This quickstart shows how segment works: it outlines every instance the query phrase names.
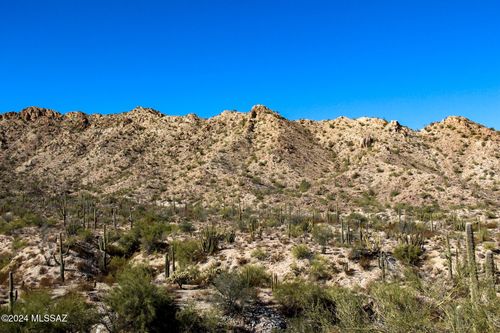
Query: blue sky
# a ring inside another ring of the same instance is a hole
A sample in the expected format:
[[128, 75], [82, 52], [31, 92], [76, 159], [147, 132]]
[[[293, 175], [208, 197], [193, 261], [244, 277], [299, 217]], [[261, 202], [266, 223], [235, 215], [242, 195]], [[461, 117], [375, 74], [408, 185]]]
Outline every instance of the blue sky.
[[28, 105], [44, 106], [63, 112], [78, 110], [90, 113], [111, 113], [127, 111], [138, 105], [156, 108], [164, 113], [180, 115], [192, 112], [204, 117], [215, 115], [226, 109], [249, 110], [253, 104], [265, 104], [288, 118], [330, 119], [342, 115], [350, 117], [373, 116], [400, 120], [403, 124], [418, 128], [449, 115], [462, 115], [491, 127], [500, 129], [500, 1], [479, 1], [258, 1], [141, 1], [113, 0], [29, 1], [0, 1], [0, 111], [19, 110]]

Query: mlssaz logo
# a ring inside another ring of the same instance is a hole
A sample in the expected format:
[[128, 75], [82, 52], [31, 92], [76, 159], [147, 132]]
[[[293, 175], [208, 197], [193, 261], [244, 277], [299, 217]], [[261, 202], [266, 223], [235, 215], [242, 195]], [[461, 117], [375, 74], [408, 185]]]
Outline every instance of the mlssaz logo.
[[67, 314], [55, 315], [57, 314], [32, 314], [31, 317], [31, 321], [34, 322], [67, 322]]

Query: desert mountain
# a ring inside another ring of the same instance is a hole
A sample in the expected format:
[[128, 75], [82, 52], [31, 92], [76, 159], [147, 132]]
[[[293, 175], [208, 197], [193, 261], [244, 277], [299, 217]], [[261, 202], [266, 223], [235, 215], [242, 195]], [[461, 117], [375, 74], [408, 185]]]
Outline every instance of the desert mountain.
[[174, 199], [183, 202], [201, 201], [205, 203], [244, 201], [248, 205], [288, 203], [301, 207], [326, 207], [338, 203], [342, 206], [365, 206], [401, 203], [451, 205], [500, 205], [500, 133], [462, 117], [449, 117], [417, 132], [393, 121], [371, 118], [352, 119], [341, 117], [334, 120], [316, 121], [304, 120], [290, 121], [262, 105], [256, 105], [248, 112], [225, 111], [209, 120], [191, 114], [186, 116], [169, 116], [148, 108], [138, 107], [129, 112], [107, 115], [89, 115], [79, 112], [62, 114], [49, 109], [30, 107], [18, 112], [0, 114], [0, 168], [2, 193], [50, 193], [84, 189], [99, 195], [125, 195], [140, 201], [167, 202]]

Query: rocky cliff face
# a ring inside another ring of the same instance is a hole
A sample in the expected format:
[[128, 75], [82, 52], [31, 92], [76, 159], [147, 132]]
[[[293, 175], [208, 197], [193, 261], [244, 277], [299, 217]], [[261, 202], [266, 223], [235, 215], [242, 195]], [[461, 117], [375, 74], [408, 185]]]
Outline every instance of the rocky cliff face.
[[97, 194], [127, 195], [141, 201], [168, 201], [174, 197], [182, 201], [231, 202], [241, 200], [249, 204], [268, 204], [289, 203], [302, 206], [327, 206], [338, 202], [343, 206], [370, 205], [405, 202], [412, 204], [467, 205], [484, 204], [498, 206], [500, 202], [500, 136], [498, 132], [461, 117], [450, 117], [416, 132], [396, 122], [370, 118], [351, 119], [343, 117], [326, 121], [289, 121], [264, 106], [257, 105], [248, 113], [226, 111], [215, 117], [203, 119], [195, 115], [169, 116], [152, 109], [138, 107], [127, 113], [108, 115], [87, 115], [78, 111], [62, 115], [54, 110], [32, 107], [0, 115], [0, 185], [2, 194], [38, 192], [52, 194], [60, 190], [79, 191], [84, 189]]

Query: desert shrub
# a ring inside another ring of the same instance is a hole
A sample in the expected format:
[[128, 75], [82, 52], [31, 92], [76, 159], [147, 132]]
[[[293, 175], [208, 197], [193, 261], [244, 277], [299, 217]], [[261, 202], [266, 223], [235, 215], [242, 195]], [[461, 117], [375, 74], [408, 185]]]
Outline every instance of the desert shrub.
[[223, 272], [214, 279], [213, 283], [216, 293], [214, 296], [214, 301], [217, 306], [227, 313], [236, 313], [240, 312], [249, 304], [253, 302], [256, 296], [256, 292], [253, 287], [249, 287], [247, 283], [238, 272]]
[[200, 285], [205, 286], [211, 284], [218, 274], [220, 274], [221, 270], [217, 262], [211, 264], [207, 267], [202, 270], [199, 275], [198, 282]]
[[416, 296], [412, 288], [402, 286], [397, 283], [386, 284], [381, 283], [374, 286], [371, 294], [374, 298], [376, 304], [375, 308], [385, 331], [390, 332], [426, 332], [433, 331], [433, 324], [431, 320], [433, 309], [425, 302]]
[[137, 230], [134, 229], [124, 234], [118, 241], [119, 249], [117, 249], [119, 253], [127, 257], [131, 257], [140, 247], [140, 241], [139, 239], [140, 235], [137, 231]]
[[83, 229], [79, 229], [77, 233], [79, 238], [83, 241], [89, 243], [90, 243], [94, 240], [94, 236], [91, 230], [81, 228]]
[[481, 228], [477, 234], [477, 237], [480, 242], [482, 242], [490, 240], [490, 237], [488, 229], [484, 228]]
[[299, 191], [302, 192], [306, 192], [310, 189], [311, 185], [307, 180], [303, 179], [299, 185], [298, 186]]
[[68, 236], [74, 236], [78, 234], [79, 232], [79, 231], [83, 229], [81, 225], [81, 224], [72, 222], [74, 223], [69, 223], [66, 228], [66, 233], [67, 231]]
[[180, 223], [179, 227], [182, 232], [187, 233], [192, 233], [195, 229], [192, 223], [188, 221], [184, 221]]
[[158, 287], [152, 283], [152, 278], [148, 270], [145, 267], [139, 266], [137, 267], [128, 267], [121, 272], [118, 276], [118, 286], [112, 289], [105, 298], [105, 303], [112, 311], [110, 320], [113, 331], [154, 332], [160, 332], [175, 331], [176, 325], [175, 315], [176, 313], [176, 307], [173, 300], [166, 290]]
[[399, 244], [394, 250], [394, 257], [399, 260], [405, 263], [406, 264], [412, 265], [416, 265], [418, 263], [423, 252], [420, 246], [416, 245], [408, 244]]
[[13, 250], [18, 250], [23, 248], [27, 246], [27, 242], [20, 238], [16, 237], [15, 237], [12, 243], [12, 246]]
[[330, 332], [336, 321], [335, 313], [336, 309], [334, 300], [328, 289], [325, 289], [316, 284], [298, 280], [296, 281], [280, 284], [274, 292], [274, 296], [280, 305], [284, 314], [290, 318], [289, 323], [290, 331], [295, 332]]
[[300, 315], [300, 314], [304, 313], [311, 304], [322, 304], [331, 309], [333, 314], [334, 307], [333, 298], [329, 295], [327, 290], [318, 285], [318, 284], [301, 280], [294, 280], [296, 281], [281, 283], [275, 290], [273, 294], [280, 305], [284, 314], [291, 317]]
[[368, 270], [371, 266], [371, 258], [369, 257], [364, 256], [359, 259], [359, 264], [362, 268], [364, 270]]
[[244, 265], [240, 270], [241, 278], [246, 282], [247, 286], [252, 287], [264, 287], [269, 285], [271, 280], [270, 275], [266, 271], [264, 267], [259, 265]]
[[171, 274], [169, 280], [177, 284], [181, 289], [184, 284], [192, 283], [196, 283], [200, 277], [200, 273], [199, 269], [195, 266], [194, 265], [192, 266], [188, 266], [181, 269], [177, 270]]
[[349, 332], [364, 331], [368, 332], [371, 331], [371, 316], [373, 312], [372, 306], [363, 295], [354, 292], [346, 288], [338, 287], [332, 287], [330, 291], [336, 305], [336, 311], [337, 327], [342, 331]]
[[12, 258], [12, 254], [10, 253], [1, 253], [0, 256], [0, 271], [6, 266], [9, 264]]
[[111, 284], [115, 282], [118, 276], [123, 270], [123, 269], [127, 267], [128, 260], [126, 258], [120, 257], [112, 257], [107, 267], [107, 275], [105, 279], [105, 283]]
[[223, 238], [226, 242], [231, 244], [235, 242], [236, 236], [236, 234], [234, 230], [232, 229], [223, 234]]
[[292, 252], [293, 256], [297, 259], [310, 259], [312, 255], [312, 251], [306, 246], [308, 245], [300, 244], [298, 245], [297, 245], [292, 248]]
[[251, 256], [257, 259], [262, 261], [266, 260], [269, 256], [269, 254], [263, 249], [259, 247], [252, 251]]
[[175, 252], [176, 260], [181, 268], [187, 266], [195, 264], [202, 260], [205, 256], [200, 247], [200, 242], [195, 239], [189, 239], [181, 241], [176, 241], [172, 244], [175, 248]]
[[192, 304], [188, 304], [187, 306], [177, 312], [176, 317], [179, 327], [179, 333], [192, 333], [221, 332], [222, 327], [222, 323], [220, 318], [218, 314], [213, 311], [205, 312], [201, 312]]
[[[16, 302], [15, 309], [15, 314], [20, 315], [26, 315], [30, 318], [32, 314], [51, 314], [56, 315], [67, 314], [66, 322], [58, 321], [53, 321], [39, 322], [30, 320], [22, 323], [14, 323], [11, 325], [2, 322], [0, 331], [5, 332], [38, 332], [42, 333], [85, 332], [89, 331], [100, 319], [98, 314], [84, 299], [80, 294], [71, 292], [64, 296], [53, 299], [47, 291], [31, 291], [26, 293]], [[0, 307], [0, 312], [4, 313], [8, 311], [6, 307]]]
[[139, 230], [140, 236], [141, 248], [148, 253], [152, 253], [154, 251], [159, 249], [161, 245], [161, 241], [163, 236], [169, 229], [167, 225], [160, 223], [149, 223], [141, 222], [137, 227]]
[[325, 257], [321, 256], [317, 255], [319, 256], [315, 256], [311, 263], [310, 271], [309, 275], [311, 279], [316, 280], [324, 280], [328, 279], [332, 276], [331, 271], [331, 269], [327, 259]]
[[326, 247], [330, 241], [333, 237], [333, 233], [331, 229], [328, 225], [316, 225], [313, 229], [312, 233], [314, 238], [319, 245], [320, 245], [322, 249], [322, 253], [325, 253], [326, 249]]

